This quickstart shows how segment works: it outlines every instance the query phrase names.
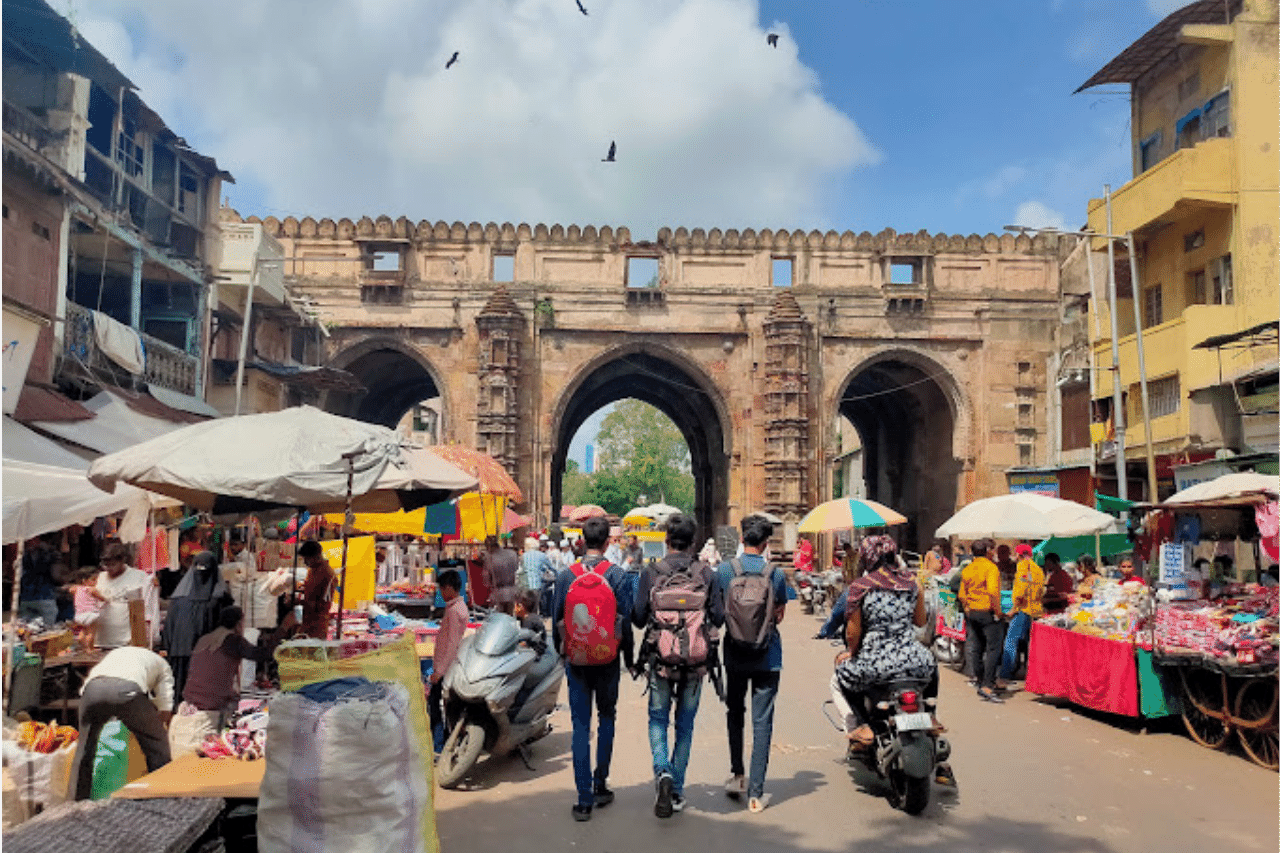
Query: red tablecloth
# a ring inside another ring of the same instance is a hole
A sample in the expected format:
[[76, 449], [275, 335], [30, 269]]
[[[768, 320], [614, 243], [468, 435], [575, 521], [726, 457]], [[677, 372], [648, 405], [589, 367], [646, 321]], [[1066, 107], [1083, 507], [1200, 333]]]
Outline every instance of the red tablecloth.
[[1031, 630], [1025, 688], [1028, 692], [1065, 698], [1076, 704], [1097, 710], [1134, 717], [1139, 715], [1139, 693], [1135, 652], [1131, 643], [1101, 638], [1035, 622]]

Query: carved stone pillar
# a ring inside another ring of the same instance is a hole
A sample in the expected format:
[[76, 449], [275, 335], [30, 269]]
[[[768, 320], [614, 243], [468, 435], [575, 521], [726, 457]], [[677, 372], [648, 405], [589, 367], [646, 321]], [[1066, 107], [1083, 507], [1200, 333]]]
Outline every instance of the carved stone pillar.
[[498, 287], [476, 319], [479, 340], [477, 414], [477, 435], [478, 449], [494, 456], [515, 479], [519, 460], [518, 434], [520, 415], [518, 400], [518, 388], [521, 365], [521, 352], [526, 320], [504, 287]]
[[791, 513], [801, 517], [808, 510], [810, 474], [809, 443], [809, 375], [810, 339], [812, 328], [790, 291], [785, 291], [778, 296], [764, 323], [765, 345], [764, 393], [765, 399], [765, 501], [767, 510], [781, 516]]

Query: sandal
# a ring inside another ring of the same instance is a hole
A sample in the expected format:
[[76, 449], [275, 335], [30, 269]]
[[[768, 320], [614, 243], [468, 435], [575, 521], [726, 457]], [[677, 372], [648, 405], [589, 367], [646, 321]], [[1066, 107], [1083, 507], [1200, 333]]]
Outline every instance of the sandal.
[[958, 787], [953, 773], [948, 763], [942, 762], [936, 766], [934, 780], [936, 784], [948, 787]]

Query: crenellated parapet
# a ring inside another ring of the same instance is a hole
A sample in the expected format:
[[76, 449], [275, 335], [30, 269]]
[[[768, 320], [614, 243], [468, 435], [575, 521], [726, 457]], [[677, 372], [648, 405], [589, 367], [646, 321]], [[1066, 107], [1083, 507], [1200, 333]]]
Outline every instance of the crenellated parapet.
[[255, 217], [240, 218], [234, 210], [226, 210], [223, 217], [230, 221], [260, 222], [276, 238], [360, 240], [399, 239], [421, 244], [438, 243], [499, 244], [506, 246], [522, 243], [597, 246], [615, 249], [633, 246], [661, 250], [724, 250], [757, 251], [835, 250], [909, 254], [1056, 253], [1058, 238], [1051, 234], [986, 234], [952, 235], [923, 231], [899, 233], [889, 227], [874, 234], [869, 232], [772, 229], [660, 228], [654, 241], [636, 241], [627, 227], [497, 223], [426, 221], [414, 223], [404, 216], [394, 219], [388, 216], [334, 219]]

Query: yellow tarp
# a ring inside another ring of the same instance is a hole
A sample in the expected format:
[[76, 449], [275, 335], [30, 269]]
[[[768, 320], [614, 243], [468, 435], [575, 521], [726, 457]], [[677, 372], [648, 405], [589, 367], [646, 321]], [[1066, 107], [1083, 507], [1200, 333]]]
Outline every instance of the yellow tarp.
[[[425, 525], [426, 509], [422, 508], [411, 512], [400, 511], [392, 513], [355, 513], [354, 529], [364, 532], [390, 535], [399, 534], [422, 536]], [[341, 513], [331, 513], [322, 516], [327, 524], [342, 526], [345, 516]]]
[[[374, 601], [376, 582], [375, 537], [371, 536], [349, 538], [348, 543], [347, 574], [344, 594], [345, 606], [350, 608], [360, 601]], [[330, 564], [340, 576], [342, 561], [342, 540], [325, 540], [320, 542], [324, 555]]]
[[457, 504], [460, 522], [460, 538], [467, 541], [482, 541], [488, 536], [495, 536], [500, 533], [506, 507], [506, 497], [476, 492], [469, 492], [458, 498]]

